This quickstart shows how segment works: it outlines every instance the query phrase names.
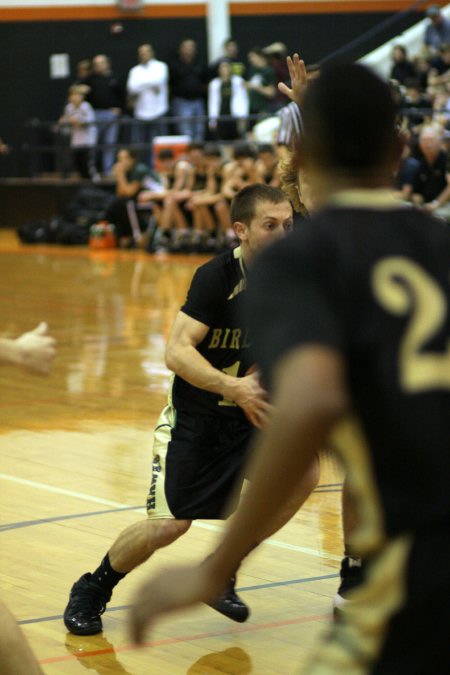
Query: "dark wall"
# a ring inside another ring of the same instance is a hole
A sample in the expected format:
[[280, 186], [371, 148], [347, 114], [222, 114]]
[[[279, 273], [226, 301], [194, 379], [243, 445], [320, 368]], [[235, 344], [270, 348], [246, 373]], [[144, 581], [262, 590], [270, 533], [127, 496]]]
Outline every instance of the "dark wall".
[[[17, 149], [24, 141], [24, 123], [28, 119], [53, 120], [58, 118], [65, 102], [67, 89], [75, 77], [75, 67], [78, 60], [91, 57], [97, 53], [105, 53], [110, 56], [115, 74], [124, 81], [130, 68], [136, 63], [136, 47], [147, 40], [153, 44], [160, 59], [169, 61], [180, 39], [191, 37], [197, 40], [201, 57], [206, 58], [206, 28], [204, 19], [130, 19], [122, 21], [124, 32], [116, 37], [110, 31], [112, 21], [68, 21], [0, 23], [0, 135]], [[239, 42], [243, 57], [251, 46], [264, 45], [280, 39], [292, 50], [298, 50], [307, 62], [317, 62], [388, 18], [389, 14], [286, 15], [249, 17], [241, 16], [232, 18], [232, 36]], [[379, 45], [422, 18], [419, 14], [411, 14], [380, 34], [369, 43], [353, 51], [351, 56], [357, 57]], [[69, 53], [72, 77], [65, 80], [50, 80], [49, 75], [49, 56], [53, 53]], [[19, 165], [24, 170], [23, 160]]]

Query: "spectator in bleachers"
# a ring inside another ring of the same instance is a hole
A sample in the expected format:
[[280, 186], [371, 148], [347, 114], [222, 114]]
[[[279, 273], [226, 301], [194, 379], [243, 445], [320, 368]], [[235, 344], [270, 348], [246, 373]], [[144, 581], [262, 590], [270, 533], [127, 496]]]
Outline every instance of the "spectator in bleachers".
[[391, 58], [393, 63], [391, 69], [390, 78], [398, 82], [403, 85], [409, 80], [416, 78], [416, 71], [413, 63], [408, 58], [406, 48], [402, 45], [395, 45], [392, 51]]
[[117, 160], [113, 167], [112, 172], [116, 180], [116, 198], [107, 212], [107, 218], [110, 223], [114, 224], [120, 248], [127, 248], [141, 244], [139, 234], [133, 233], [127, 206], [128, 200], [136, 200], [139, 194], [145, 187], [145, 181], [147, 177], [157, 181], [158, 177], [149, 167], [138, 161], [139, 157], [138, 151], [133, 149], [120, 149], [117, 154]]
[[406, 81], [406, 96], [403, 104], [405, 109], [409, 111], [408, 116], [408, 126], [414, 133], [418, 133], [422, 124], [428, 119], [428, 122], [431, 118], [431, 112], [427, 114], [420, 111], [431, 111], [432, 103], [429, 97], [425, 94], [422, 91], [417, 79]]
[[268, 185], [278, 188], [280, 187], [280, 180], [277, 154], [274, 146], [270, 144], [263, 144], [258, 147], [257, 154], [256, 169], [261, 177], [261, 181]]
[[430, 68], [428, 76], [428, 85], [432, 87], [436, 87], [440, 85], [446, 85], [450, 80], [450, 44], [443, 44], [439, 50], [439, 54], [430, 59]]
[[77, 63], [76, 68], [76, 79], [75, 83], [80, 85], [84, 83], [87, 77], [91, 75], [92, 71], [92, 64], [90, 59], [83, 59]]
[[188, 188], [192, 166], [185, 158], [176, 159], [173, 150], [169, 148], [159, 150], [157, 161], [158, 173], [161, 183], [161, 189], [155, 190], [144, 190], [138, 194], [137, 200], [140, 205], [146, 204], [151, 206], [158, 228], [154, 238], [153, 249], [157, 252], [163, 252], [169, 250], [174, 232], [188, 229], [186, 219], [180, 207], [180, 202], [186, 200], [190, 194]]
[[413, 58], [413, 63], [415, 68], [416, 74], [416, 79], [422, 91], [426, 90], [428, 82], [428, 77], [430, 69], [431, 68], [429, 59], [425, 56], [420, 54]]
[[253, 146], [247, 143], [239, 143], [234, 146], [233, 153], [234, 160], [228, 163], [224, 168], [224, 180], [222, 190], [224, 197], [230, 202], [240, 190], [249, 185], [263, 182], [261, 176], [256, 167], [256, 163], [257, 153]]
[[410, 201], [412, 198], [414, 186], [416, 183], [420, 166], [420, 161], [416, 158], [412, 156], [412, 141], [411, 136], [405, 135], [405, 141], [403, 147], [402, 155], [398, 170], [396, 172], [394, 185], [396, 197], [404, 201]]
[[426, 28], [423, 41], [426, 48], [432, 53], [437, 52], [443, 44], [450, 43], [450, 22], [442, 13], [439, 5], [433, 5], [427, 9], [426, 16], [430, 19], [430, 23]]
[[134, 128], [133, 139], [136, 144], [148, 144], [148, 148], [145, 152], [145, 160], [150, 166], [153, 164], [152, 147], [154, 136], [167, 134], [167, 125], [160, 120], [168, 114], [169, 106], [169, 94], [168, 90], [169, 70], [167, 64], [156, 59], [153, 47], [149, 44], [143, 44], [138, 49], [139, 64], [133, 67], [129, 73], [127, 83], [127, 90], [133, 110], [134, 118], [139, 122]]
[[448, 162], [447, 152], [443, 148], [443, 142], [444, 130], [438, 125], [427, 125], [422, 128], [419, 138], [419, 146], [421, 154], [419, 161], [420, 163], [413, 188], [413, 202], [438, 216], [448, 220], [450, 216], [450, 207], [449, 203], [450, 193], [450, 175], [447, 170]]
[[80, 83], [89, 87], [86, 99], [94, 109], [97, 128], [97, 143], [112, 146], [101, 150], [101, 169], [105, 175], [109, 175], [113, 166], [116, 149], [113, 145], [117, 143], [119, 132], [119, 125], [117, 121], [123, 111], [123, 92], [118, 80], [111, 71], [110, 60], [105, 54], [99, 54], [92, 59], [92, 72]]
[[219, 76], [219, 68], [222, 63], [229, 63], [231, 66], [231, 74], [244, 77], [245, 73], [245, 64], [239, 58], [239, 47], [237, 42], [231, 38], [228, 38], [223, 45], [223, 55], [208, 65], [207, 76], [208, 82]]
[[74, 85], [69, 88], [68, 100], [58, 124], [69, 129], [71, 153], [74, 166], [82, 178], [97, 179], [93, 149], [96, 143], [97, 137], [97, 131], [95, 123], [95, 113], [92, 107], [85, 99], [85, 88], [81, 85]]
[[204, 137], [204, 127], [206, 84], [206, 67], [197, 60], [197, 43], [191, 39], [185, 39], [179, 45], [176, 57], [170, 64], [170, 91], [172, 98], [172, 112], [175, 117], [181, 118], [176, 122], [178, 133], [189, 136], [194, 141], [202, 141]]
[[[224, 60], [219, 66], [219, 75], [211, 80], [208, 87], [208, 105], [209, 127], [213, 135], [219, 140], [234, 140], [243, 136], [245, 132], [246, 118], [249, 112], [249, 99], [244, 79], [240, 76], [232, 74], [231, 64]], [[221, 116], [233, 117], [234, 119], [220, 120]]]
[[[271, 110], [271, 102], [275, 97], [277, 92], [275, 75], [273, 70], [269, 65], [267, 57], [260, 48], [254, 47], [249, 51], [248, 56], [249, 65], [247, 75], [247, 81], [246, 85], [249, 93], [250, 105], [250, 115], [263, 116]], [[255, 119], [249, 123], [251, 128], [259, 120]]]

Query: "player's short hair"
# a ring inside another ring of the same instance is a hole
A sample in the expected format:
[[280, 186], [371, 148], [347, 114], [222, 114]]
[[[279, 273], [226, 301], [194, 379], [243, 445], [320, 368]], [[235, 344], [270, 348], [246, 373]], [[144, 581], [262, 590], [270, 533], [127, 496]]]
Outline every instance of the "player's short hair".
[[265, 153], [269, 153], [273, 155], [275, 154], [275, 149], [273, 145], [271, 144], [265, 143], [267, 144], [259, 144], [257, 150], [258, 154]]
[[290, 202], [288, 198], [280, 189], [264, 184], [255, 184], [246, 187], [239, 191], [233, 199], [231, 205], [231, 223], [242, 222], [249, 227], [255, 215], [258, 203], [265, 202], [276, 204], [286, 202]]
[[337, 169], [351, 175], [366, 173], [385, 166], [393, 154], [396, 144], [396, 112], [392, 94], [388, 85], [366, 67], [356, 64], [340, 64], [325, 67], [318, 79], [312, 82], [306, 92], [302, 109], [304, 126], [301, 152], [306, 152], [307, 156], [314, 158], [314, 162], [325, 169]]

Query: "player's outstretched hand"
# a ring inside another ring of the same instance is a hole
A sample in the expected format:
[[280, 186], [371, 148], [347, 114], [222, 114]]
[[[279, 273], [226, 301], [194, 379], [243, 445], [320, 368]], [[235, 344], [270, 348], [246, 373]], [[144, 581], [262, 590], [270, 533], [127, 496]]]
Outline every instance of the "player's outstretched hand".
[[243, 409], [247, 417], [252, 424], [258, 428], [264, 427], [274, 407], [268, 401], [268, 395], [265, 389], [261, 386], [259, 373], [256, 371], [242, 377], [236, 378], [232, 384], [232, 391], [227, 396]]
[[48, 327], [46, 323], [42, 322], [32, 331], [25, 333], [15, 340], [15, 344], [18, 351], [18, 362], [26, 368], [33, 371], [43, 374], [48, 374], [56, 354], [56, 340], [52, 337], [48, 335]]
[[279, 91], [288, 97], [293, 101], [300, 105], [302, 101], [308, 83], [305, 62], [303, 61], [296, 52], [293, 57], [287, 56], [287, 62], [291, 83], [291, 87], [288, 87], [285, 83], [281, 82], [278, 85]]
[[142, 643], [151, 625], [161, 616], [175, 610], [189, 607], [202, 602], [209, 602], [219, 595], [222, 589], [221, 584], [214, 580], [208, 572], [207, 563], [203, 561], [201, 565], [178, 567], [166, 570], [151, 578], [139, 587], [132, 606], [130, 616], [130, 624], [131, 638], [138, 644]]

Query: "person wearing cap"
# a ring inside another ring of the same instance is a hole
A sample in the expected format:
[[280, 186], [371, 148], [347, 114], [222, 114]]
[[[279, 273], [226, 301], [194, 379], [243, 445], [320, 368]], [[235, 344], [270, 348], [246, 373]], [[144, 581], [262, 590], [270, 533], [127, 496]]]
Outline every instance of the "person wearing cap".
[[433, 5], [427, 9], [426, 16], [431, 20], [425, 31], [423, 43], [429, 51], [434, 53], [438, 51], [442, 44], [450, 43], [450, 21], [442, 14], [441, 9], [438, 5]]

